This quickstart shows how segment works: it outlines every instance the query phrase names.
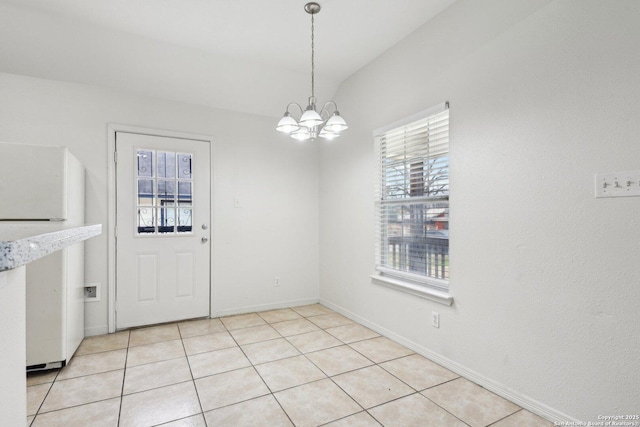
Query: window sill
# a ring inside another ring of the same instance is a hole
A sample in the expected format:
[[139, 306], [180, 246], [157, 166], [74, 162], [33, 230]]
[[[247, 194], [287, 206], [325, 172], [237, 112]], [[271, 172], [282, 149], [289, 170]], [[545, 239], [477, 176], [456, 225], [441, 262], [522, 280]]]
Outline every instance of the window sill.
[[451, 306], [453, 302], [453, 297], [446, 292], [436, 290], [404, 281], [400, 279], [380, 274], [372, 274], [370, 277], [373, 283], [413, 295], [449, 306]]

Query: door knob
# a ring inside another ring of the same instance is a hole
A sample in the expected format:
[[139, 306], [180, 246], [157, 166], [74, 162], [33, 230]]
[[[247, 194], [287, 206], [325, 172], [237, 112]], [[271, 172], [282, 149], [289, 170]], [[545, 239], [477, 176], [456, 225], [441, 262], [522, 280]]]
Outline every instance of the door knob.
[[208, 238], [206, 237], [202, 237], [201, 240], [202, 243], [204, 243], [208, 242]]
[[209, 227], [205, 224], [202, 224], [201, 228], [204, 230], [205, 230]]

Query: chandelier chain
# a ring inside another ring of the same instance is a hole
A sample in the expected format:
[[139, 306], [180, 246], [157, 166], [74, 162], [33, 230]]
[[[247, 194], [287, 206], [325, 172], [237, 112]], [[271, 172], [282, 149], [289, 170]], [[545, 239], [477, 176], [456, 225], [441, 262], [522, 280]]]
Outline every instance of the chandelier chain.
[[314, 52], [314, 13], [311, 13], [311, 72], [311, 93], [312, 97], [315, 97], [314, 87], [315, 85], [314, 73], [315, 69]]

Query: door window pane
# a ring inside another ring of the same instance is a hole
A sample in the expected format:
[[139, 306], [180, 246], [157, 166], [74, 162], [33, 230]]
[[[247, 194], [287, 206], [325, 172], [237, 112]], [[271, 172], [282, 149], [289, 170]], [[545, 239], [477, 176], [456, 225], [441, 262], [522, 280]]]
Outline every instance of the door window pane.
[[158, 180], [157, 202], [156, 205], [161, 206], [173, 206], [175, 202], [175, 187], [176, 183], [172, 180]]
[[178, 231], [183, 233], [192, 231], [192, 210], [190, 209], [181, 208], [177, 210], [179, 214], [178, 219], [179, 223], [178, 224]]
[[183, 179], [191, 179], [192, 169], [191, 154], [178, 154], [178, 178]]
[[154, 181], [147, 179], [138, 179], [138, 200], [137, 202], [139, 206], [148, 206], [152, 205], [154, 201], [153, 197], [154, 193]]
[[155, 210], [152, 208], [138, 208], [138, 234], [146, 234], [155, 233]]
[[150, 150], [137, 150], [137, 172], [139, 177], [149, 177], [153, 176], [153, 156], [154, 152]]
[[175, 233], [175, 208], [158, 208], [158, 233]]
[[167, 152], [158, 152], [157, 159], [158, 167], [157, 165], [158, 175], [159, 178], [175, 178], [176, 174], [176, 157], [175, 153]]
[[192, 185], [191, 181], [178, 181], [178, 202], [180, 206], [191, 206], [192, 202]]

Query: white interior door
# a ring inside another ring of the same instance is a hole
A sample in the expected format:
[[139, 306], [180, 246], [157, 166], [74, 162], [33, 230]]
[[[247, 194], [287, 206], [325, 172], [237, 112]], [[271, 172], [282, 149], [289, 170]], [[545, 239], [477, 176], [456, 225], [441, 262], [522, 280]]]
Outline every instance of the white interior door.
[[210, 226], [210, 143], [206, 141], [117, 132], [116, 137], [117, 162], [116, 167], [116, 329], [207, 316], [210, 312]]

